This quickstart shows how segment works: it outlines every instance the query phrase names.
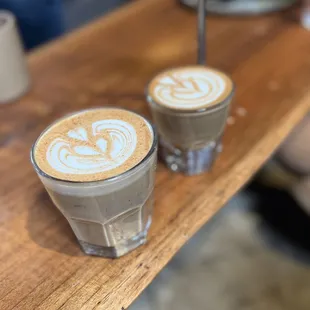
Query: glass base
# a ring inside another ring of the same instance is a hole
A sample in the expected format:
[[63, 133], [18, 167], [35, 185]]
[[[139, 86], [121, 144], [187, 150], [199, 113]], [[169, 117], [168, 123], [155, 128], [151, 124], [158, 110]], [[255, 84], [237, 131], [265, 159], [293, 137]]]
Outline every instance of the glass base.
[[80, 240], [78, 240], [81, 247], [84, 252], [88, 255], [99, 256], [109, 258], [117, 258], [122, 256], [130, 252], [135, 249], [141, 245], [145, 244], [147, 240], [147, 235], [149, 228], [151, 224], [151, 217], [150, 217], [147, 224], [146, 229], [138, 235], [131, 239], [111, 247], [96, 245]]
[[161, 159], [167, 166], [171, 170], [175, 172], [179, 172], [188, 175], [195, 175], [200, 174], [206, 172], [210, 170], [216, 158], [221, 151], [222, 147], [221, 140], [211, 142], [206, 146], [200, 149], [190, 150], [181, 150], [167, 143], [161, 139], [160, 144], [159, 154]]

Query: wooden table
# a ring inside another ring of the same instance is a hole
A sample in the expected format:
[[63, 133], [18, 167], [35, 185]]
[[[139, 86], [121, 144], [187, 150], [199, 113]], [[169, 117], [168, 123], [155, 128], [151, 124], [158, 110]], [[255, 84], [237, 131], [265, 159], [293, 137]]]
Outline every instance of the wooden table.
[[100, 309], [117, 310], [126, 309], [181, 247], [220, 208], [244, 185], [309, 109], [310, 95], [307, 91], [310, 84], [310, 33], [304, 30], [286, 13], [250, 18], [210, 18], [208, 35], [210, 64], [231, 74], [238, 88], [230, 120], [224, 139], [224, 150], [211, 173], [195, 177], [187, 177], [171, 173], [160, 164], [158, 169], [154, 218], [147, 245], [118, 260], [89, 257], [82, 254], [67, 223], [50, 201], [29, 162], [29, 149], [36, 137], [49, 123], [67, 112], [93, 106], [113, 105], [127, 107], [144, 114], [149, 115], [144, 98], [144, 88], [148, 80], [160, 70], [168, 67], [194, 63], [196, 54], [195, 31], [196, 20], [194, 12], [179, 7], [174, 0], [145, 0], [135, 2], [84, 28], [32, 53], [29, 60], [34, 82], [31, 92], [21, 100], [11, 105], [1, 106], [0, 120], [1, 200], [0, 226], [1, 240], [0, 263], [0, 309]]

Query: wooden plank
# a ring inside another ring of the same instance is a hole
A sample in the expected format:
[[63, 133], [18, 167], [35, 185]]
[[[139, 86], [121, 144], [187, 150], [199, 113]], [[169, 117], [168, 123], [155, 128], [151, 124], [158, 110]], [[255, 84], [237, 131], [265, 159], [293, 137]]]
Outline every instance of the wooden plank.
[[35, 174], [29, 161], [29, 149], [37, 136], [51, 121], [68, 112], [95, 106], [110, 105], [126, 107], [148, 116], [149, 112], [144, 97], [144, 86], [157, 71], [168, 67], [194, 63], [196, 54], [195, 32], [196, 20], [194, 12], [180, 8], [174, 0], [145, 0], [135, 2], [84, 28], [34, 52], [28, 59], [33, 77], [33, 87], [30, 93], [21, 100], [13, 104], [0, 107], [0, 140], [1, 180], [0, 193], [1, 209], [0, 224], [1, 240], [0, 263], [0, 309], [104, 309], [115, 310], [126, 309], [181, 247], [250, 178], [309, 109], [310, 51], [309, 33], [292, 22], [286, 12], [252, 19], [210, 17], [208, 37], [210, 64], [231, 74], [238, 87], [232, 111], [235, 123], [227, 128], [224, 140], [224, 150], [211, 173], [193, 177], [186, 177], [170, 172], [160, 164], [157, 176], [154, 218], [147, 244], [121, 259], [113, 260], [85, 256], [81, 252], [67, 223], [52, 204]]

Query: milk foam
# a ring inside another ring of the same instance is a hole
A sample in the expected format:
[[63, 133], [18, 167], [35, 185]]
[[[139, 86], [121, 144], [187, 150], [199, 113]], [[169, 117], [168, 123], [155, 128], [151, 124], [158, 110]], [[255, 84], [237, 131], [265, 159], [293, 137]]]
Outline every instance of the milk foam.
[[226, 93], [229, 88], [231, 83], [230, 80], [221, 73], [214, 70], [210, 70], [206, 68], [185, 68], [168, 71], [158, 76], [151, 84], [151, 97], [157, 102], [171, 108], [190, 109], [197, 109], [208, 106], [213, 104]]
[[67, 132], [66, 136], [54, 139], [48, 147], [46, 155], [46, 159], [52, 168], [61, 173], [66, 174], [79, 174], [77, 175], [92, 174], [107, 171], [118, 167], [125, 163], [135, 150], [137, 143], [137, 135], [134, 127], [125, 121], [109, 119], [110, 120], [103, 120], [92, 123], [89, 133], [84, 127], [75, 128]]
[[82, 182], [102, 181], [124, 173], [137, 166], [149, 153], [152, 147], [156, 148], [154, 139], [156, 136], [150, 123], [141, 116], [130, 111], [116, 108], [97, 108], [77, 112], [67, 116], [57, 121], [45, 130], [36, 141], [32, 150], [31, 157], [38, 169], [46, 175], [63, 181]]

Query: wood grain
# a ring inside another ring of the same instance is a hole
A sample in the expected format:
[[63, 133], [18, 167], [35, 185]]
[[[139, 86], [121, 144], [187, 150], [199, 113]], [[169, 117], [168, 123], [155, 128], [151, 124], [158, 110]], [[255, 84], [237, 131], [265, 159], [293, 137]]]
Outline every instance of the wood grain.
[[[237, 85], [237, 92], [232, 112], [235, 123], [227, 128], [224, 140], [224, 150], [211, 173], [195, 177], [186, 177], [169, 172], [164, 166], [158, 165], [154, 218], [147, 244], [121, 259], [111, 260], [86, 256], [82, 254], [66, 221], [51, 203], [29, 162], [29, 150], [34, 140], [49, 123], [68, 112], [95, 106], [112, 105], [126, 107], [148, 116], [149, 112], [144, 97], [144, 87], [153, 75], [164, 68], [194, 63], [196, 54], [195, 29], [196, 21], [194, 12], [181, 8], [172, 0], [147, 0], [135, 2], [62, 39], [37, 50], [28, 57], [33, 79], [32, 91], [16, 103], [0, 107], [1, 212], [0, 219], [1, 246], [0, 257], [0, 309], [75, 309], [126, 309], [189, 238], [244, 185], [309, 109], [310, 99], [309, 87], [310, 81], [310, 48], [309, 33], [294, 23], [287, 12], [252, 19], [211, 17], [209, 24], [209, 64], [230, 73]], [[240, 107], [246, 110], [246, 115], [241, 116]]]

